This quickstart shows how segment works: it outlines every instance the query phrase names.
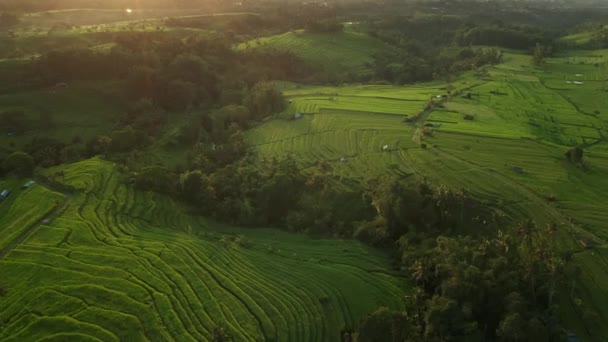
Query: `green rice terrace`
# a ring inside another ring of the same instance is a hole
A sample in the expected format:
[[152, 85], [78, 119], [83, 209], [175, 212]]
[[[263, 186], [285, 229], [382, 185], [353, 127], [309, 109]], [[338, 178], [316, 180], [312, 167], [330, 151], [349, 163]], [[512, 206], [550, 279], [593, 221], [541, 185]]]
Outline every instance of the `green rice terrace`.
[[58, 340], [136, 341], [141, 340], [207, 340], [215, 326], [224, 323], [238, 340], [279, 340], [324, 341], [339, 334], [337, 327], [349, 328], [371, 309], [379, 305], [402, 306], [403, 282], [400, 276], [387, 268], [387, 256], [353, 241], [316, 240], [272, 230], [253, 231], [215, 225], [187, 215], [172, 201], [152, 194], [135, 191], [121, 182], [120, 175], [112, 164], [97, 158], [49, 170], [48, 174], [62, 172], [57, 191], [42, 184], [16, 192], [0, 205], [1, 217], [0, 268], [3, 285], [10, 289], [0, 305], [1, 341], [32, 341], [43, 337]]
[[605, 341], [608, 334], [608, 31], [608, 8], [599, 2], [487, 1], [323, 2], [151, 0], [0, 0], [0, 342], [46, 341], [339, 341], [343, 342], [426, 341]]

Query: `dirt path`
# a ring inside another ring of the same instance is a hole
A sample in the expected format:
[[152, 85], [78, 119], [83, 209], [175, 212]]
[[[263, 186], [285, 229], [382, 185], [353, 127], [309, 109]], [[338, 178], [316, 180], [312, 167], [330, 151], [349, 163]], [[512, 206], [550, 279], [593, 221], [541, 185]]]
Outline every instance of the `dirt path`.
[[[416, 127], [416, 129], [413, 133], [412, 140], [418, 144], [419, 144], [423, 141], [420, 137], [421, 129], [424, 128], [420, 125], [423, 123], [427, 120], [430, 115], [435, 109], [435, 105], [431, 106], [423, 111], [423, 112], [414, 122], [410, 123], [412, 126]], [[438, 105], [442, 105], [448, 101], [448, 99], [441, 99], [443, 100], [438, 103]]]
[[37, 184], [55, 192], [61, 193], [64, 197], [62, 203], [58, 205], [55, 209], [48, 214], [39, 221], [33, 224], [7, 245], [4, 249], [0, 250], [0, 260], [10, 253], [13, 249], [19, 245], [24, 241], [37, 229], [42, 225], [51, 223], [56, 218], [60, 216], [72, 202], [74, 198], [74, 193], [67, 192], [63, 189], [59, 189], [51, 184], [46, 182], [43, 180], [37, 180]]
[[461, 89], [457, 91], [450, 96], [441, 99], [440, 101], [425, 109], [421, 115], [414, 121], [409, 124], [416, 128], [413, 134], [412, 140], [419, 144], [423, 141], [420, 137], [420, 132], [423, 127], [421, 126], [428, 118], [433, 111], [438, 107], [442, 107], [445, 103], [449, 102], [453, 98], [459, 96], [464, 92], [471, 90], [488, 82], [483, 82], [481, 83], [476, 83], [467, 87]]

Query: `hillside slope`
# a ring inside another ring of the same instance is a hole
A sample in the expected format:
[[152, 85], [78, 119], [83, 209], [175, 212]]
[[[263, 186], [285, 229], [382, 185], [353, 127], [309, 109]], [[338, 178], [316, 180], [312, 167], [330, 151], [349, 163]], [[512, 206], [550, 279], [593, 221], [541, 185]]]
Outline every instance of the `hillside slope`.
[[320, 65], [331, 71], [346, 71], [356, 73], [362, 73], [369, 69], [365, 63], [371, 63], [374, 54], [389, 48], [386, 44], [368, 35], [347, 30], [343, 32], [331, 33], [309, 33], [302, 30], [297, 30], [278, 35], [256, 39], [239, 45], [239, 49], [256, 48], [275, 48], [290, 51], [311, 64]]

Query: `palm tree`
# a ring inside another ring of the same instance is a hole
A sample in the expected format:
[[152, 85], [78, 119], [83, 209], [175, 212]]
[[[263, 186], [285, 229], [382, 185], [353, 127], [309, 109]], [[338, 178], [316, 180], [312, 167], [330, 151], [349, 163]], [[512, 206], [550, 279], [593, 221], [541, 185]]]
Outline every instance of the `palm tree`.
[[464, 211], [465, 204], [468, 198], [468, 194], [464, 188], [460, 191], [455, 193], [456, 198], [460, 204], [459, 227], [460, 226], [462, 226]]
[[451, 190], [444, 186], [440, 186], [435, 193], [436, 205], [439, 210], [441, 225], [443, 229], [446, 219], [446, 215], [448, 214], [448, 209], [450, 201], [453, 196]]
[[424, 313], [426, 309], [426, 295], [423, 290], [419, 288], [415, 288], [411, 294], [412, 295], [405, 297], [408, 301], [408, 307], [415, 308], [416, 311], [414, 319], [415, 319], [418, 330], [419, 337], [423, 335], [426, 328], [424, 317]]
[[424, 289], [426, 286], [430, 276], [430, 269], [427, 262], [419, 259], [414, 262], [410, 269], [412, 273], [412, 277], [416, 282], [418, 284]]
[[535, 221], [531, 219], [524, 220], [526, 221], [521, 222], [516, 226], [517, 232], [520, 237], [523, 244], [521, 245], [525, 245], [527, 250], [529, 251], [531, 246], [533, 236], [534, 236], [537, 227]]

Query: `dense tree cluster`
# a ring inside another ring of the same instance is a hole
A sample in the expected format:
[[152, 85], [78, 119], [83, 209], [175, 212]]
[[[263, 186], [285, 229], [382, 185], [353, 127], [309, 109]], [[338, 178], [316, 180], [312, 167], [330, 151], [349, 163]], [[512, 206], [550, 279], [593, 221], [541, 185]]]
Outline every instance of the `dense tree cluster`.
[[[551, 35], [536, 27], [498, 24], [490, 24], [468, 20], [464, 17], [439, 15], [423, 15], [425, 16], [393, 17], [372, 21], [370, 25], [370, 34], [375, 37], [388, 43], [394, 49], [387, 49], [376, 56], [372, 65], [377, 79], [399, 84], [445, 78], [450, 74], [474, 69], [487, 64], [495, 64], [501, 62], [502, 54], [501, 48], [531, 49], [537, 44], [548, 44], [551, 40]], [[498, 48], [471, 48], [475, 45], [493, 46]]]
[[502, 51], [492, 48], [465, 48], [446, 50], [438, 54], [430, 53], [419, 44], [415, 42], [409, 42], [400, 49], [396, 50], [389, 50], [375, 56], [372, 66], [375, 73], [375, 77], [388, 82], [400, 84], [446, 78], [456, 73], [475, 69], [485, 65], [489, 65], [498, 64], [502, 59]]
[[2, 161], [2, 166], [0, 170], [1, 171], [6, 174], [22, 177], [27, 177], [32, 175], [35, 167], [34, 159], [28, 154], [24, 152], [19, 151], [11, 154], [6, 159]]
[[412, 249], [411, 245], [417, 243], [418, 236], [406, 235], [399, 240], [403, 253], [402, 260], [404, 264], [409, 265], [412, 279], [420, 290], [411, 298], [416, 304], [415, 309], [408, 313], [419, 330], [418, 334], [426, 339], [502, 340], [507, 341], [533, 337], [535, 341], [560, 340], [562, 332], [556, 312], [554, 300], [559, 284], [564, 282], [564, 272], [568, 272], [565, 259], [555, 254], [549, 241], [555, 233], [550, 225], [543, 239], [539, 238], [540, 232], [532, 222], [524, 222], [512, 233], [500, 232], [492, 237], [477, 239], [469, 237], [451, 237], [439, 236], [432, 243], [433, 248]]
[[394, 241], [404, 234], [411, 232], [424, 232], [428, 234], [462, 234], [470, 232], [481, 233], [491, 231], [501, 222], [498, 216], [493, 212], [483, 207], [479, 202], [468, 195], [466, 191], [455, 191], [442, 186], [434, 188], [425, 182], [412, 186], [396, 180], [373, 179], [368, 186], [372, 204], [377, 214], [374, 220], [361, 223], [356, 232], [356, 237], [365, 241], [377, 244], [386, 244]]
[[[498, 220], [492, 212], [473, 202], [464, 193], [454, 192], [443, 187], [433, 190], [424, 183], [415, 189], [395, 181], [375, 184], [372, 196], [378, 217], [370, 224], [364, 225], [358, 234], [377, 242], [379, 238], [397, 241], [401, 257], [401, 264], [408, 269], [412, 282], [416, 287], [409, 299], [408, 312], [394, 312], [385, 308], [371, 314], [360, 323], [360, 340], [372, 342], [371, 336], [384, 336], [385, 341], [444, 341], [448, 340], [479, 341], [488, 340], [511, 341], [531, 338], [535, 341], [562, 340], [564, 332], [559, 322], [555, 300], [558, 289], [575, 286], [578, 271], [569, 254], [557, 254], [552, 240], [558, 228], [554, 223], [541, 229], [531, 220], [522, 222], [512, 229], [502, 230], [497, 227], [506, 226]], [[470, 227], [474, 227], [475, 235], [470, 234]]]
[[485, 45], [498, 46], [506, 48], [519, 49], [527, 49], [538, 43], [544, 42], [549, 39], [540, 29], [526, 26], [515, 26], [511, 27], [499, 26], [476, 26], [459, 32], [455, 39], [458, 44], [462, 46], [473, 45]]
[[[322, 163], [315, 168], [311, 174], [304, 174], [292, 159], [258, 161], [251, 159], [246, 159], [237, 163], [233, 163], [212, 171], [197, 168], [180, 174], [177, 190], [182, 198], [189, 202], [200, 212], [236, 224], [254, 226], [268, 226], [283, 227], [290, 230], [324, 235], [351, 236], [354, 222], [368, 218], [373, 214], [368, 203], [363, 200], [360, 193], [352, 192], [345, 193], [337, 190], [326, 165]], [[336, 206], [335, 203], [343, 203], [344, 207]]]

